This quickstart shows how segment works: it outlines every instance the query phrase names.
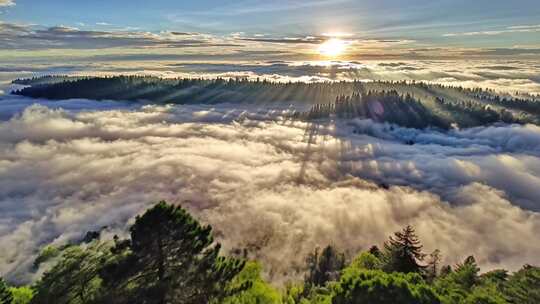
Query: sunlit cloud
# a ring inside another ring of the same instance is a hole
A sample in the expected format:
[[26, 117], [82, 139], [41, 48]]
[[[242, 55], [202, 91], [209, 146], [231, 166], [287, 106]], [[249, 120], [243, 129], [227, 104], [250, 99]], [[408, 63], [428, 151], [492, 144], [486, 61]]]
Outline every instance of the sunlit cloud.
[[306, 36], [304, 37], [280, 37], [276, 38], [270, 37], [236, 37], [239, 39], [246, 41], [263, 42], [267, 43], [290, 44], [319, 44], [325, 41], [325, 39], [321, 37], [311, 36]]
[[15, 1], [13, 0], [0, 0], [0, 7], [10, 6], [14, 6], [15, 5]]
[[445, 37], [474, 36], [489, 36], [505, 34], [520, 33], [533, 33], [540, 32], [540, 25], [520, 25], [516, 26], [511, 26], [501, 30], [479, 31], [466, 32], [454, 33], [449, 33], [442, 35]]
[[[503, 126], [483, 127], [443, 134], [433, 130], [413, 130], [361, 120], [331, 124], [286, 120], [287, 114], [302, 105], [277, 104], [270, 106], [230, 105], [151, 106], [82, 100], [40, 102], [44, 105], [29, 106], [37, 100], [9, 97], [1, 102], [1, 113], [20, 113], [0, 123], [0, 240], [6, 250], [0, 251], [0, 272], [17, 281], [29, 281], [37, 275], [31, 270], [32, 261], [43, 245], [80, 241], [87, 231], [103, 229], [103, 239], [124, 234], [135, 216], [160, 198], [183, 205], [204, 222], [211, 224], [225, 250], [247, 248], [251, 257], [261, 260], [274, 281], [293, 268], [303, 264], [306, 254], [318, 246], [332, 244], [343, 250], [354, 252], [382, 242], [392, 232], [407, 224], [414, 224], [427, 250], [440, 249], [446, 253], [444, 262], [453, 264], [473, 253], [485, 270], [502, 267], [516, 269], [524, 263], [540, 263], [540, 244], [530, 242], [540, 231], [540, 219], [537, 202], [540, 186], [537, 156], [540, 151], [540, 129], [535, 126]], [[404, 143], [412, 137], [417, 143], [412, 146]]]
[[3, 44], [4, 49], [25, 49], [29, 50], [44, 49], [98, 49], [123, 47], [158, 48], [219, 47], [242, 47], [240, 45], [208, 35], [198, 34], [178, 35], [178, 32], [168, 32], [154, 33], [138, 31], [110, 31], [82, 30], [78, 28], [65, 26], [59, 26], [44, 28], [28, 25], [2, 22], [0, 25], [0, 40]]

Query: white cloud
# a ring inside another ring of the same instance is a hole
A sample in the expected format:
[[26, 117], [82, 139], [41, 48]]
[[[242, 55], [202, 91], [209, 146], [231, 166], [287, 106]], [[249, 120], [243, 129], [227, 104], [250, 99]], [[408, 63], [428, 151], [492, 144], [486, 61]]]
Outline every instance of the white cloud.
[[470, 36], [482, 36], [486, 35], [488, 36], [505, 34], [514, 33], [529, 33], [540, 32], [540, 25], [518, 25], [516, 26], [511, 26], [504, 29], [499, 30], [481, 31], [464, 32], [456, 33], [449, 33], [442, 35], [445, 37]]
[[[31, 106], [22, 114], [0, 124], [0, 242], [6, 250], [0, 252], [0, 272], [23, 281], [31, 277], [27, 270], [39, 247], [52, 242], [57, 244], [80, 239], [87, 231], [107, 226], [108, 235], [123, 232], [135, 215], [145, 210], [152, 201], [163, 199], [182, 204], [204, 222], [212, 224], [225, 249], [248, 248], [253, 256], [261, 259], [274, 280], [279, 280], [284, 271], [301, 265], [306, 254], [315, 247], [331, 244], [353, 252], [382, 242], [389, 234], [407, 224], [415, 225], [428, 251], [439, 247], [445, 255], [445, 262], [454, 263], [473, 253], [484, 268], [505, 267], [516, 269], [525, 263], [540, 264], [540, 244], [529, 241], [540, 233], [540, 214], [526, 209], [536, 209], [538, 205], [527, 205], [538, 196], [540, 169], [540, 128], [531, 126], [505, 126], [457, 131], [450, 134], [394, 128], [366, 121], [312, 124], [285, 119], [290, 110], [289, 105], [257, 106], [235, 105], [203, 106], [149, 106], [125, 109], [126, 105], [117, 103], [118, 109], [111, 108], [114, 104], [73, 100], [68, 102], [75, 111], [53, 110], [62, 103], [43, 102], [51, 107]], [[411, 136], [417, 143], [413, 147], [402, 143]], [[377, 187], [378, 183], [396, 184], [403, 186]], [[18, 99], [17, 105], [36, 101]], [[94, 111], [79, 111], [93, 105]]]
[[7, 6], [13, 6], [15, 5], [15, 1], [13, 0], [0, 0], [0, 7]]
[[[153, 48], [206, 47], [210, 47], [214, 46], [219, 47], [227, 46], [232, 47], [237, 45], [227, 40], [208, 35], [191, 35], [187, 36], [177, 35], [173, 35], [169, 33], [154, 33], [134, 30], [129, 28], [127, 29], [110, 31], [84, 30], [72, 27], [61, 25], [47, 28], [38, 26], [4, 22], [0, 22], [0, 42], [5, 50], [24, 49], [22, 50], [65, 49], [99, 49], [120, 47]], [[98, 23], [98, 25], [109, 25], [104, 23]]]

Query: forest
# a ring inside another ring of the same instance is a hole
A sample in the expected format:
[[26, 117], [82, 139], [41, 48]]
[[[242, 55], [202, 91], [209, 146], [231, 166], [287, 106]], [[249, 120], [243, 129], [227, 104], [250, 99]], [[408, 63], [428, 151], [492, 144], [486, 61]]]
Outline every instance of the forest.
[[13, 94], [36, 98], [43, 98], [56, 100], [81, 98], [99, 100], [136, 101], [155, 103], [195, 104], [246, 103], [257, 105], [268, 105], [274, 103], [298, 103], [307, 105], [310, 110], [292, 114], [295, 118], [308, 119], [316, 119], [337, 117], [346, 118], [369, 118], [375, 121], [392, 123], [402, 126], [414, 128], [425, 128], [430, 127], [443, 129], [472, 127], [497, 123], [540, 124], [540, 101], [537, 96], [517, 97], [488, 90], [446, 86], [412, 81], [376, 81], [370, 82], [352, 81], [303, 83], [299, 82], [282, 83], [269, 81], [265, 79], [250, 80], [245, 78], [215, 79], [190, 78], [176, 79], [168, 79], [146, 76], [80, 77], [61, 76], [45, 76], [28, 79], [17, 79], [12, 82], [26, 87], [13, 91]]
[[233, 254], [225, 255], [214, 238], [212, 228], [202, 224], [185, 209], [161, 201], [137, 218], [129, 230], [129, 237], [123, 238], [116, 236], [111, 240], [101, 240], [99, 232], [90, 232], [77, 244], [67, 244], [60, 247], [46, 246], [34, 262], [36, 269], [42, 263], [50, 263], [50, 267], [34, 284], [27, 286], [14, 286], [0, 278], [0, 304], [50, 303], [63, 304], [135, 303], [148, 304], [251, 303], [314, 304], [377, 304], [381, 303], [410, 304], [492, 304], [514, 303], [527, 304], [540, 303], [540, 267], [526, 265], [512, 273], [501, 268], [482, 273], [473, 255], [454, 265], [441, 265], [442, 253], [438, 250], [426, 254], [413, 226], [408, 226], [389, 237], [387, 241], [351, 256], [330, 245], [315, 249], [306, 257], [302, 280], [292, 279], [278, 286], [265, 280], [264, 265], [250, 259], [248, 250], [238, 250]]

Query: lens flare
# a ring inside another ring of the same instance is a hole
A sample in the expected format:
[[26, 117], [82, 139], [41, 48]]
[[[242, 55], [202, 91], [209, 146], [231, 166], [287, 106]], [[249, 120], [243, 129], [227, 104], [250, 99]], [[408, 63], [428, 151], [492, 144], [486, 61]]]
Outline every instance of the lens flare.
[[325, 56], [332, 57], [336, 57], [340, 55], [345, 51], [347, 47], [347, 43], [344, 41], [340, 39], [336, 38], [333, 38], [326, 41], [319, 46], [318, 50], [320, 54]]

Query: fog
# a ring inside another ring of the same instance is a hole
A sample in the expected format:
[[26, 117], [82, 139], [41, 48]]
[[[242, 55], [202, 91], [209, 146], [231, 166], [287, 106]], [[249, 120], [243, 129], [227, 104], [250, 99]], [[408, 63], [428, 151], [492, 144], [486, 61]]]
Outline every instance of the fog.
[[499, 125], [446, 132], [406, 129], [365, 120], [319, 121], [311, 123], [286, 119], [296, 105], [257, 106], [227, 104], [211, 106], [158, 106], [77, 100], [54, 102], [4, 96], [0, 101], [0, 112], [3, 116], [0, 128], [0, 272], [15, 281], [29, 282], [38, 276], [30, 267], [40, 248], [48, 244], [60, 245], [81, 240], [87, 231], [104, 229], [101, 238], [109, 239], [115, 234], [124, 235], [135, 217], [158, 200], [165, 200], [185, 207], [204, 223], [211, 224], [225, 251], [247, 248], [251, 257], [261, 260], [269, 277], [278, 283], [286, 272], [300, 270], [306, 255], [316, 247], [331, 244], [352, 254], [384, 241], [388, 235], [408, 224], [414, 225], [427, 251], [441, 249], [445, 263], [455, 263], [473, 253], [484, 270], [503, 267], [515, 270], [525, 263], [540, 264], [540, 204], [540, 128], [532, 125]]
[[207, 78], [226, 77], [244, 77], [252, 79], [258, 78], [284, 82], [293, 81], [342, 81], [363, 80], [368, 81], [377, 80], [390, 81], [413, 80], [472, 88], [476, 87], [487, 88], [502, 92], [520, 92], [540, 95], [540, 62], [536, 60], [429, 60], [375, 61], [371, 60], [359, 61], [311, 61], [269, 60], [268, 56], [251, 60], [237, 60], [219, 55], [218, 58], [210, 59], [206, 58], [192, 59], [180, 57], [160, 56], [143, 57], [123, 56], [115, 58], [93, 58], [82, 60], [71, 59], [69, 66], [63, 61], [57, 62], [51, 59], [35, 62], [30, 67], [27, 61], [0, 60], [0, 89], [9, 93], [9, 81], [15, 78], [54, 74], [69, 75], [111, 75], [126, 74], [149, 75], [164, 77], [203, 77]]

